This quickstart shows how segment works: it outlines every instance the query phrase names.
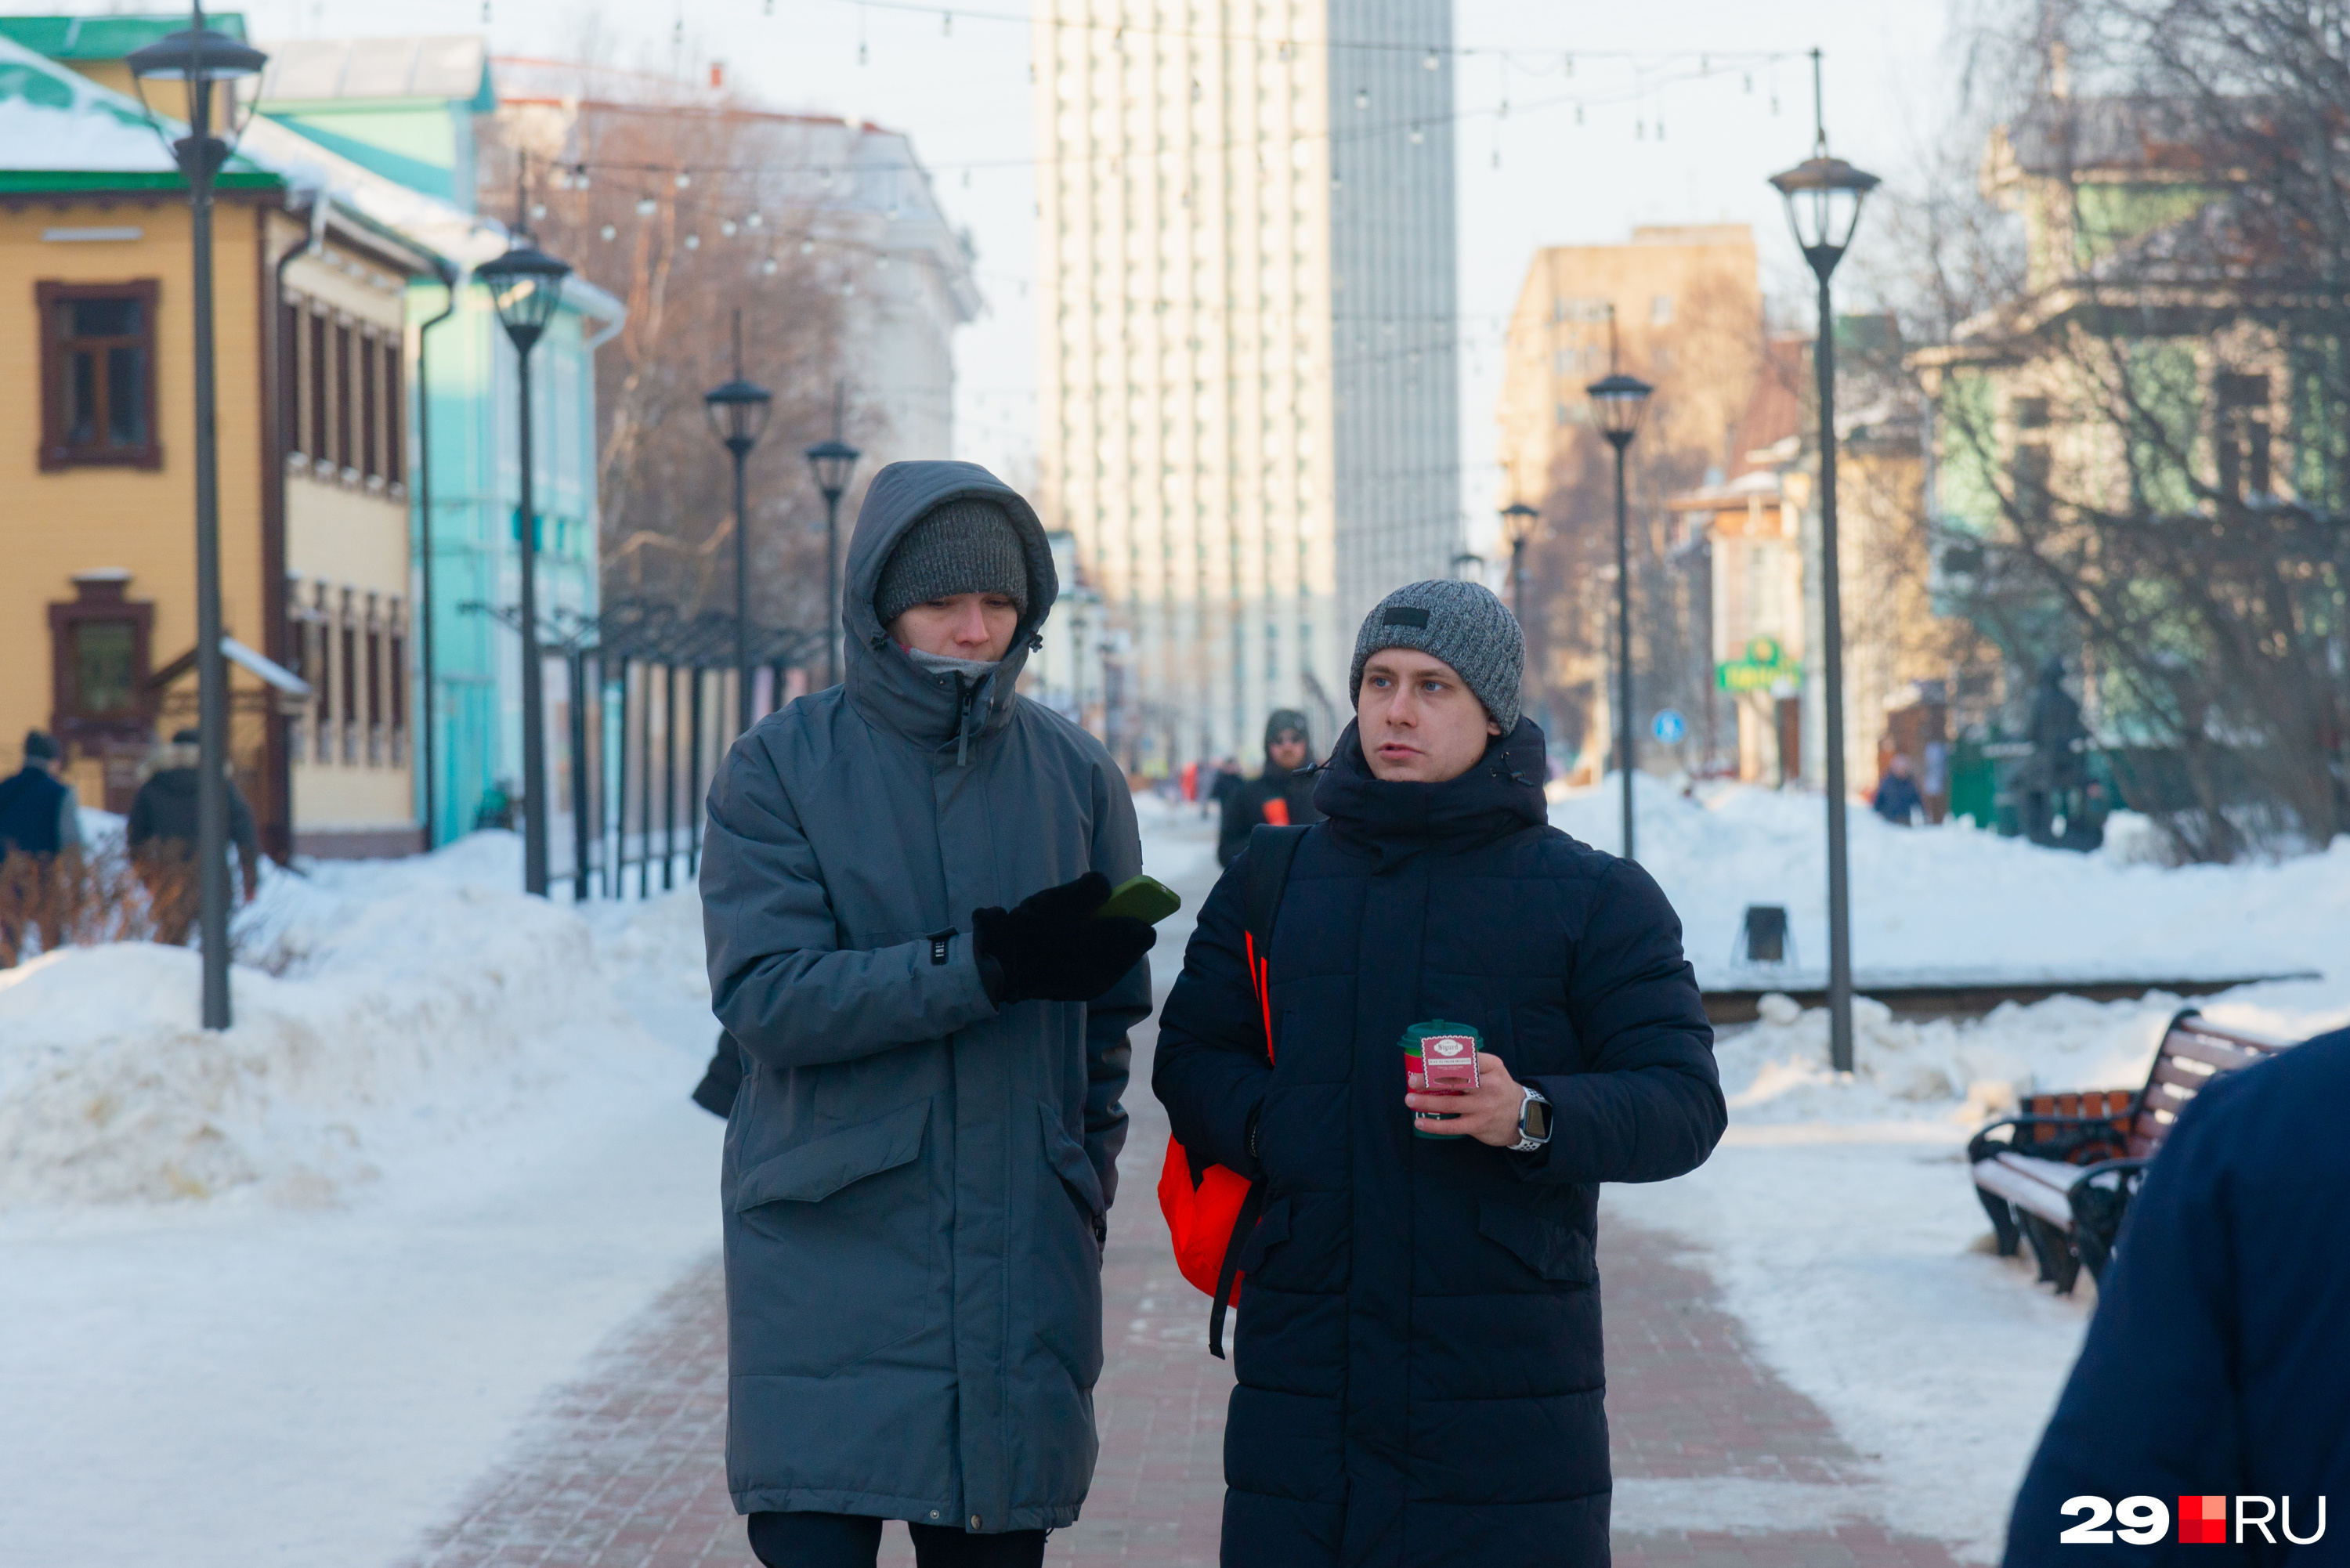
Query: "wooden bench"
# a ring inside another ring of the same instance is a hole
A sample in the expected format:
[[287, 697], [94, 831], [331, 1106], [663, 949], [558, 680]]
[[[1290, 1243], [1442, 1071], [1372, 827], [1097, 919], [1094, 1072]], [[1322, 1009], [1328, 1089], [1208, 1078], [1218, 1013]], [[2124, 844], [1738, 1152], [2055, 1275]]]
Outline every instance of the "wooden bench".
[[2285, 1050], [2285, 1044], [2212, 1025], [2189, 1008], [2172, 1017], [2144, 1088], [2036, 1095], [2024, 1099], [2017, 1115], [1989, 1123], [1970, 1141], [1969, 1155], [1976, 1192], [1994, 1228], [2000, 1256], [2012, 1256], [2029, 1241], [2043, 1281], [2070, 1294], [2085, 1263], [2094, 1278], [2102, 1279], [2129, 1202], [2178, 1114], [2212, 1078]]

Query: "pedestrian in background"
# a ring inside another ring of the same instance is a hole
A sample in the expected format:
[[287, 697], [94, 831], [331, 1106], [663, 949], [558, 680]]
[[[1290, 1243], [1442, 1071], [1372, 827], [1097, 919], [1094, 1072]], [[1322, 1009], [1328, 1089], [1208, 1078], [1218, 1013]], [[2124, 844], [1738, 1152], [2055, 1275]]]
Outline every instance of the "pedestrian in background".
[[[1444, 579], [1401, 587], [1374, 609], [1358, 632], [1350, 680], [1357, 710], [1314, 791], [1326, 820], [1300, 838], [1264, 957], [1269, 1000], [1254, 995], [1243, 934], [1245, 857], [1209, 897], [1160, 1023], [1153, 1084], [1186, 1150], [1263, 1183], [1261, 1216], [1245, 1245], [1228, 1423], [1222, 1561], [1229, 1568], [1310, 1568], [1331, 1564], [1607, 1564], [1610, 1489], [1595, 1235], [1597, 1183], [1674, 1178], [1706, 1159], [1727, 1122], [1704, 1010], [1672, 908], [1642, 867], [1582, 845], [1546, 824], [1544, 736], [1519, 711], [1523, 635], [1505, 606], [1481, 585]], [[1476, 1089], [1455, 1096], [1406, 1093], [1404, 1044], [1434, 1027], [1478, 1036]]]
[[1913, 777], [1910, 761], [1905, 753], [1894, 753], [1871, 800], [1871, 808], [1884, 820], [1895, 826], [1908, 826], [1923, 819], [1924, 799]]
[[[2180, 1114], [2130, 1204], [2085, 1341], [2014, 1502], [2004, 1559], [2009, 1567], [2073, 1563], [2080, 1554], [2059, 1536], [2082, 1518], [2060, 1511], [2071, 1499], [2153, 1497], [2166, 1506], [2220, 1496], [2225, 1505], [2267, 1502], [2272, 1514], [2264, 1527], [2221, 1526], [2227, 1562], [2257, 1565], [2343, 1561], [2339, 1511], [2317, 1540], [2322, 1498], [2338, 1511], [2350, 1496], [2350, 1359], [2343, 1340], [2350, 1317], [2350, 1218], [2338, 1199], [2350, 1189], [2350, 1141], [2340, 1136], [2343, 1107], [2350, 1103], [2350, 1029], [2324, 1035], [2208, 1083]], [[2158, 1541], [2119, 1548], [2150, 1564], [2204, 1561], [2177, 1519]]]
[[1149, 1013], [1148, 925], [1094, 915], [1112, 888], [1141, 870], [1137, 821], [1125, 782], [1098, 740], [1015, 690], [1029, 649], [1058, 591], [1050, 546], [1030, 504], [976, 464], [892, 463], [874, 478], [853, 533], [843, 603], [845, 683], [794, 701], [736, 742], [712, 788], [702, 885], [714, 1012], [744, 1055], [722, 1163], [730, 1355], [729, 1485], [757, 1557], [771, 1568], [871, 1568], [884, 1520], [907, 1520], [921, 1564], [1035, 1568], [1048, 1530], [1076, 1521], [1097, 1455], [1091, 1394], [1102, 1365], [1100, 1259], [1127, 1124], [1128, 1029]]
[[75, 792], [62, 781], [59, 751], [51, 736], [36, 729], [26, 733], [21, 770], [0, 783], [0, 969], [16, 963], [27, 931], [38, 931], [44, 952], [55, 949], [58, 934], [53, 917], [57, 855], [80, 849], [83, 842]]
[[[157, 942], [183, 946], [200, 911], [201, 883], [196, 860], [199, 836], [197, 799], [202, 757], [200, 731], [184, 727], [160, 754], [161, 766], [137, 790], [128, 821], [126, 840], [135, 868], [148, 891]], [[260, 856], [255, 819], [232, 776], [227, 779], [229, 836], [237, 850], [244, 896], [250, 902], [257, 891]]]
[[1277, 709], [1268, 718], [1264, 732], [1264, 763], [1257, 779], [1236, 787], [1223, 803], [1218, 849], [1220, 863], [1228, 866], [1242, 853], [1253, 828], [1259, 825], [1304, 826], [1319, 821], [1323, 815], [1314, 804], [1315, 763], [1307, 722], [1303, 712]]

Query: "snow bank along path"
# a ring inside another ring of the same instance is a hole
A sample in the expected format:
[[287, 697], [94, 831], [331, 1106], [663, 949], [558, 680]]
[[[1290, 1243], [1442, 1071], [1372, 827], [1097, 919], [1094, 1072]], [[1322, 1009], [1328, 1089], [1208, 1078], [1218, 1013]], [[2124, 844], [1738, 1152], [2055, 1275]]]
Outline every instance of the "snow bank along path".
[[240, 964], [234, 972], [234, 1028], [213, 1036], [197, 1027], [198, 960], [192, 950], [140, 943], [61, 950], [0, 975], [0, 1205], [204, 1199], [249, 1188], [293, 1202], [324, 1200], [375, 1177], [380, 1158], [490, 1124], [588, 1061], [623, 1059], [652, 1044], [621, 999], [622, 991], [702, 989], [698, 913], [683, 901], [598, 908], [596, 924], [567, 906], [520, 896], [508, 842], [485, 835], [427, 858], [323, 867], [313, 879], [276, 875], [255, 923], [267, 971]]
[[[2171, 868], [2049, 849], [1962, 826], [1896, 828], [1858, 805], [1848, 808], [1855, 964], [1862, 978], [1918, 972], [2021, 980], [2175, 979], [2350, 970], [2350, 835], [2337, 839], [2327, 852], [2272, 863]], [[1732, 786], [1690, 801], [1644, 774], [1636, 776], [1636, 848], [1680, 912], [1689, 953], [1706, 987], [1769, 983], [1762, 972], [1731, 967], [1733, 939], [1747, 904], [1776, 904], [1789, 909], [1803, 980], [1816, 986], [1825, 969], [1825, 800], [1813, 794]], [[1551, 820], [1574, 836], [1612, 852], [1620, 841], [1619, 795], [1614, 781], [1555, 802]]]
[[581, 909], [522, 896], [518, 846], [509, 836], [482, 836], [421, 860], [320, 867], [315, 877], [273, 877], [259, 914], [258, 952], [283, 973], [235, 971], [236, 1028], [210, 1036], [198, 1030], [194, 955], [142, 945], [63, 952], [0, 976], [0, 1563], [38, 1568], [152, 1559], [202, 1568], [395, 1563], [495, 1459], [546, 1389], [569, 1376], [605, 1334], [717, 1245], [719, 1123], [686, 1100], [712, 1041], [697, 903], [691, 892]]

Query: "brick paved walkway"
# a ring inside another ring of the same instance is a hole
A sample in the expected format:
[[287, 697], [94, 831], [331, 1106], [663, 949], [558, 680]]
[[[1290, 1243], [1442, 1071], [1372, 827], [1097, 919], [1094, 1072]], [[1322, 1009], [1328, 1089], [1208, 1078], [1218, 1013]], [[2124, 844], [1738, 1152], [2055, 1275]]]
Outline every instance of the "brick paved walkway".
[[[1947, 1568], [1952, 1560], [1940, 1543], [1892, 1536], [1874, 1517], [1874, 1470], [1841, 1441], [1822, 1412], [1759, 1364], [1708, 1276], [1669, 1239], [1615, 1225], [1601, 1237], [1616, 1495], [1615, 1562], [1635, 1568]], [[555, 1393], [504, 1465], [407, 1559], [411, 1568], [756, 1568], [724, 1488], [722, 1462], [725, 1409], [723, 1287], [715, 1258], [691, 1271], [605, 1345], [581, 1380]], [[1222, 1503], [1221, 1452], [1230, 1367], [1205, 1354], [1205, 1300], [1176, 1273], [1152, 1193], [1167, 1136], [1163, 1115], [1148, 1092], [1149, 1030], [1138, 1032], [1131, 1134], [1105, 1269], [1107, 1366], [1096, 1399], [1103, 1451], [1083, 1521], [1055, 1536], [1047, 1560], [1057, 1568], [1210, 1568], [1216, 1561]], [[912, 1568], [908, 1537], [894, 1524], [884, 1536], [883, 1564]]]

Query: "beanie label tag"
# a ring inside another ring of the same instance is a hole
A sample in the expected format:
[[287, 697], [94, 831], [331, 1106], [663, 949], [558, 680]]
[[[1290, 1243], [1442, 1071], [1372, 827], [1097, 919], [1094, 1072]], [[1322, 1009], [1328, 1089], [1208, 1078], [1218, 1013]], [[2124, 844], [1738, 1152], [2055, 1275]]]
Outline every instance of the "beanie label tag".
[[1424, 628], [1430, 623], [1428, 609], [1404, 606], [1391, 606], [1383, 612], [1381, 624], [1388, 626], [1406, 626]]

